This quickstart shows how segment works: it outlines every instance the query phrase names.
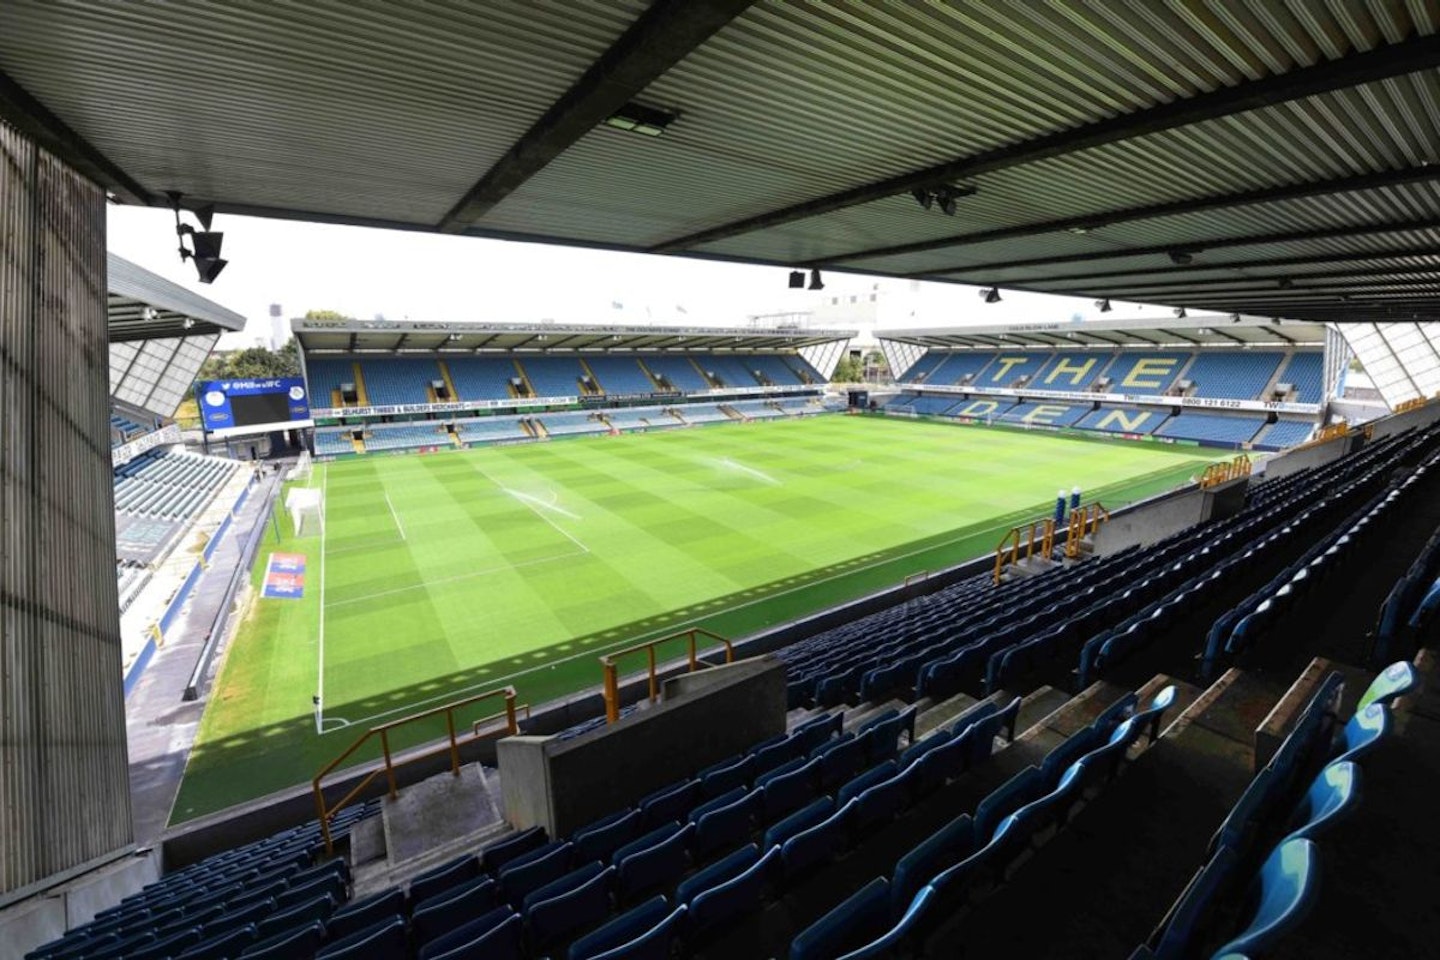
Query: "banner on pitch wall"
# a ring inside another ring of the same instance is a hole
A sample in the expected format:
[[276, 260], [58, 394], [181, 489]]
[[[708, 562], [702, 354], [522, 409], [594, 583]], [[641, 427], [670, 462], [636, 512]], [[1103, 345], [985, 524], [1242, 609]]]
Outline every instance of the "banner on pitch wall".
[[283, 424], [295, 421], [309, 422], [311, 415], [304, 380], [298, 377], [246, 380], [242, 379], [205, 381], [196, 384], [196, 397], [202, 418], [203, 427], [207, 432], [240, 430], [250, 426]]
[[918, 383], [901, 383], [901, 388], [933, 394], [961, 394], [977, 398], [1000, 397], [1040, 401], [1119, 403], [1133, 405], [1158, 405], [1231, 410], [1250, 412], [1270, 412], [1315, 415], [1319, 410], [1321, 405], [1267, 401], [1251, 401], [1225, 398], [1181, 397], [1155, 395], [1057, 391], [1053, 390], [1000, 388]]
[[272, 553], [268, 560], [262, 596], [266, 598], [291, 599], [299, 599], [303, 596], [306, 564], [306, 558], [303, 554], [281, 553]]
[[423, 404], [384, 405], [332, 408], [314, 408], [311, 412], [315, 417], [324, 418], [359, 417], [423, 413], [440, 413], [507, 408], [525, 408], [575, 405], [578, 401], [577, 396], [529, 398]]

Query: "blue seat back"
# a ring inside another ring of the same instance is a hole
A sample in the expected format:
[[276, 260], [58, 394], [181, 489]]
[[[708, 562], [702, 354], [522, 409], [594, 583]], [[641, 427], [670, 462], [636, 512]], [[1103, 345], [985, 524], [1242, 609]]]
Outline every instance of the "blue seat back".
[[1012, 777], [982, 800], [977, 806], [974, 818], [975, 837], [988, 841], [1001, 821], [1013, 811], [1043, 794], [1047, 786], [1038, 767], [1031, 766]]
[[828, 861], [848, 847], [847, 820], [855, 800], [846, 805], [836, 805], [831, 814], [817, 823], [793, 834], [781, 843], [782, 862], [786, 876], [792, 878], [800, 875]]
[[636, 906], [574, 942], [568, 952], [568, 960], [590, 960], [617, 946], [624, 944], [638, 937], [665, 919], [671, 912], [665, 897], [658, 895]]
[[1199, 930], [1208, 928], [1208, 914], [1217, 894], [1226, 883], [1238, 860], [1237, 853], [1230, 847], [1223, 846], [1216, 850], [1210, 860], [1196, 873], [1166, 917], [1156, 945], [1156, 956], [1170, 960], [1183, 956]]
[[618, 868], [612, 866], [604, 868], [579, 885], [547, 899], [534, 901], [528, 905], [525, 917], [531, 949], [540, 955], [551, 946], [564, 940], [575, 931], [582, 930], [598, 922], [609, 915], [611, 907], [610, 893], [615, 884]]
[[891, 884], [891, 914], [898, 914], [930, 879], [947, 867], [973, 852], [975, 832], [972, 817], [962, 814], [918, 844], [902, 857], [897, 864]]
[[411, 882], [409, 888], [409, 900], [411, 904], [422, 902], [436, 894], [475, 878], [479, 874], [480, 862], [473, 854], [467, 854], [448, 861], [433, 869], [417, 875]]
[[695, 931], [701, 934], [754, 911], [759, 907], [765, 886], [776, 870], [781, 858], [781, 850], [772, 847], [764, 856], [758, 858], [735, 876], [697, 892], [690, 902], [690, 922]]
[[789, 960], [831, 960], [845, 952], [847, 947], [862, 945], [882, 933], [888, 927], [889, 915], [888, 909], [889, 897], [888, 882], [883, 878], [875, 878], [854, 894], [797, 935], [792, 939]]
[[487, 877], [482, 877], [436, 895], [416, 905], [412, 912], [411, 923], [412, 933], [416, 944], [421, 945], [462, 925], [468, 920], [494, 909], [498, 902], [498, 890], [495, 881]]
[[1389, 665], [1377, 675], [1361, 697], [1357, 705], [1357, 712], [1362, 711], [1373, 703], [1379, 702], [1389, 705], [1397, 698], [1404, 695], [1414, 688], [1416, 681], [1416, 675], [1413, 665], [1406, 661], [1399, 661]]
[[725, 806], [709, 811], [696, 822], [696, 831], [693, 841], [693, 853], [701, 861], [716, 852], [740, 842], [750, 834], [762, 808], [763, 796], [762, 791], [751, 791]]
[[700, 783], [695, 780], [688, 780], [660, 790], [641, 800], [636, 806], [640, 809], [645, 826], [652, 826], [682, 817], [700, 799]]
[[672, 954], [673, 946], [686, 922], [687, 908], [681, 904], [657, 924], [634, 939], [611, 949], [597, 956], [594, 960], [669, 960]]
[[547, 843], [548, 837], [543, 827], [533, 827], [515, 834], [484, 849], [480, 855], [481, 864], [487, 873], [495, 874], [502, 867], [511, 861]]
[[1318, 892], [1319, 873], [1317, 848], [1313, 841], [1301, 838], [1283, 840], [1271, 853], [1260, 870], [1258, 899], [1252, 916], [1246, 928], [1216, 953], [1260, 954], [1269, 949], [1302, 921], [1313, 904]]
[[815, 758], [793, 770], [770, 779], [763, 785], [763, 801], [764, 817], [772, 820], [809, 803], [814, 797], [822, 758]]
[[420, 960], [522, 960], [522, 921], [519, 914], [512, 914], [475, 939], [442, 953], [423, 955]]
[[518, 859], [499, 872], [498, 878], [503, 896], [514, 906], [520, 906], [528, 893], [564, 876], [572, 866], [573, 845], [567, 841], [553, 846], [541, 856], [522, 861]]
[[1337, 759], [1352, 760], [1359, 760], [1375, 748], [1385, 735], [1389, 727], [1388, 710], [1383, 703], [1376, 702], [1357, 712], [1344, 726], [1342, 753]]
[[834, 811], [834, 800], [827, 795], [814, 800], [799, 810], [776, 822], [765, 831], [761, 848], [766, 849], [782, 844], [792, 836], [817, 824], [831, 815]]
[[760, 859], [759, 847], [751, 842], [735, 850], [721, 859], [689, 876], [676, 887], [675, 903], [689, 905], [698, 894], [712, 887], [734, 878]]
[[848, 781], [841, 787], [836, 796], [837, 803], [843, 805], [870, 787], [894, 776], [896, 772], [896, 766], [893, 759], [871, 767]]
[[404, 957], [407, 947], [405, 922], [401, 916], [394, 915], [378, 921], [343, 938], [330, 937], [329, 942], [315, 955], [315, 960], [389, 960]]
[[397, 887], [345, 905], [334, 913], [327, 924], [327, 934], [331, 940], [346, 937], [353, 933], [367, 929], [379, 921], [403, 913], [405, 901], [404, 892]]
[[666, 839], [648, 848], [629, 854], [618, 862], [617, 892], [622, 900], [628, 900], [638, 893], [656, 888], [673, 886], [683, 875], [688, 867], [687, 847], [696, 828], [693, 824], [687, 824]]
[[260, 940], [245, 949], [239, 956], [253, 960], [311, 960], [325, 938], [324, 924], [316, 920], [283, 932], [264, 940]]
[[1296, 812], [1297, 824], [1290, 835], [1315, 840], [1357, 807], [1360, 793], [1360, 773], [1358, 765], [1351, 761], [1337, 761], [1326, 766], [1310, 785]]

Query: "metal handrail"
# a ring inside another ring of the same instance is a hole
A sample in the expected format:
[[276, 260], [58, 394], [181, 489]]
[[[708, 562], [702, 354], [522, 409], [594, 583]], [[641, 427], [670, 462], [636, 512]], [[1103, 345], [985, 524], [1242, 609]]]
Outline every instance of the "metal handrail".
[[1025, 560], [1030, 560], [1036, 553], [1038, 540], [1038, 551], [1043, 558], [1049, 558], [1054, 548], [1055, 521], [1052, 517], [1033, 521], [1029, 525], [1012, 528], [1003, 538], [996, 550], [996, 561], [993, 578], [995, 584], [1000, 585], [1005, 565], [1018, 565], [1020, 561], [1020, 551], [1022, 540], [1025, 544]]
[[617, 722], [619, 718], [619, 682], [616, 661], [622, 657], [643, 651], [648, 655], [649, 701], [656, 702], [659, 696], [656, 656], [656, 647], [676, 639], [689, 638], [689, 672], [694, 672], [699, 664], [697, 656], [697, 637], [702, 636], [719, 642], [725, 647], [725, 663], [733, 663], [733, 646], [730, 640], [703, 628], [694, 627], [659, 639], [639, 644], [600, 656], [604, 679], [604, 695], [607, 723]]
[[1109, 511], [1101, 504], [1097, 502], [1081, 506], [1071, 511], [1065, 547], [1066, 558], [1073, 559], [1079, 558], [1081, 545], [1085, 537], [1092, 535], [1099, 529], [1100, 524], [1110, 519]]
[[[339, 755], [316, 774], [312, 781], [315, 803], [327, 854], [333, 854], [333, 843], [329, 824], [339, 812], [349, 805], [382, 773], [387, 777], [389, 797], [396, 798], [398, 789], [395, 774], [395, 767], [430, 758], [444, 752], [450, 753], [452, 775], [458, 777], [460, 772], [459, 743], [456, 734], [455, 711], [475, 703], [497, 697], [504, 697], [505, 709], [476, 723], [472, 730], [472, 740], [480, 735], [479, 724], [502, 718], [506, 721], [504, 729], [510, 736], [518, 733], [514, 687], [505, 686], [372, 727], [358, 737]], [[384, 761], [369, 772], [337, 803], [327, 806], [321, 781], [376, 735], [380, 740]], [[391, 730], [443, 714], [446, 718], [448, 739], [442, 747], [396, 760], [392, 754], [389, 737]]]

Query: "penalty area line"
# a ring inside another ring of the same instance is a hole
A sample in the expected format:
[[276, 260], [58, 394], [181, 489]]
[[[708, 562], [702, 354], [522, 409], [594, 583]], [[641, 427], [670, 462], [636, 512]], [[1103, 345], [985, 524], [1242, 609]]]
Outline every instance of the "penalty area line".
[[386, 491], [383, 495], [389, 509], [398, 532], [402, 541], [407, 539], [403, 526], [400, 521], [398, 514]]

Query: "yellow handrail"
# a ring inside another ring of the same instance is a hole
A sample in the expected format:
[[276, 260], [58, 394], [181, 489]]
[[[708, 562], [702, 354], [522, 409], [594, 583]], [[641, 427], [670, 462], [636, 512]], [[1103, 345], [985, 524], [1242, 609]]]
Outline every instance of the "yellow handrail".
[[1110, 516], [1108, 510], [1099, 503], [1092, 503], [1072, 510], [1069, 517], [1065, 549], [1066, 558], [1075, 559], [1079, 557], [1081, 544], [1085, 537], [1092, 535], [1097, 531], [1101, 523], [1109, 520]]
[[1025, 546], [1025, 560], [1031, 559], [1037, 551], [1037, 543], [1040, 556], [1049, 559], [1054, 548], [1055, 522], [1053, 518], [1033, 521], [1027, 526], [1012, 528], [1003, 538], [997, 547], [995, 568], [993, 578], [996, 585], [1000, 584], [1005, 565], [1019, 565], [1022, 541]]
[[[333, 842], [330, 831], [330, 823], [338, 813], [354, 800], [382, 773], [386, 774], [389, 797], [396, 798], [398, 787], [394, 771], [397, 766], [416, 762], [446, 752], [450, 754], [452, 776], [460, 776], [459, 745], [456, 734], [455, 711], [474, 703], [502, 696], [505, 702], [504, 711], [478, 721], [472, 729], [472, 739], [480, 735], [479, 724], [501, 718], [506, 720], [504, 730], [511, 735], [518, 733], [514, 687], [506, 686], [372, 727], [352, 742], [348, 748], [318, 772], [311, 782], [327, 854], [333, 854]], [[321, 781], [376, 735], [380, 740], [384, 761], [368, 773], [337, 803], [327, 806]], [[445, 746], [396, 761], [390, 748], [389, 735], [391, 730], [442, 714], [446, 716], [448, 734]]]
[[1200, 479], [1199, 486], [1204, 489], [1219, 485], [1229, 481], [1250, 475], [1253, 469], [1253, 464], [1248, 456], [1242, 454], [1237, 456], [1230, 461], [1213, 463], [1207, 467]]
[[702, 636], [718, 641], [725, 647], [725, 663], [733, 663], [733, 646], [729, 640], [711, 631], [697, 627], [681, 631], [663, 638], [643, 643], [598, 657], [602, 665], [604, 680], [603, 690], [605, 703], [607, 723], [617, 722], [619, 718], [619, 682], [616, 661], [629, 654], [645, 651], [648, 656], [649, 701], [653, 703], [659, 698], [656, 656], [656, 647], [667, 642], [685, 637], [689, 640], [689, 672], [694, 672], [698, 668], [697, 647], [697, 637]]

